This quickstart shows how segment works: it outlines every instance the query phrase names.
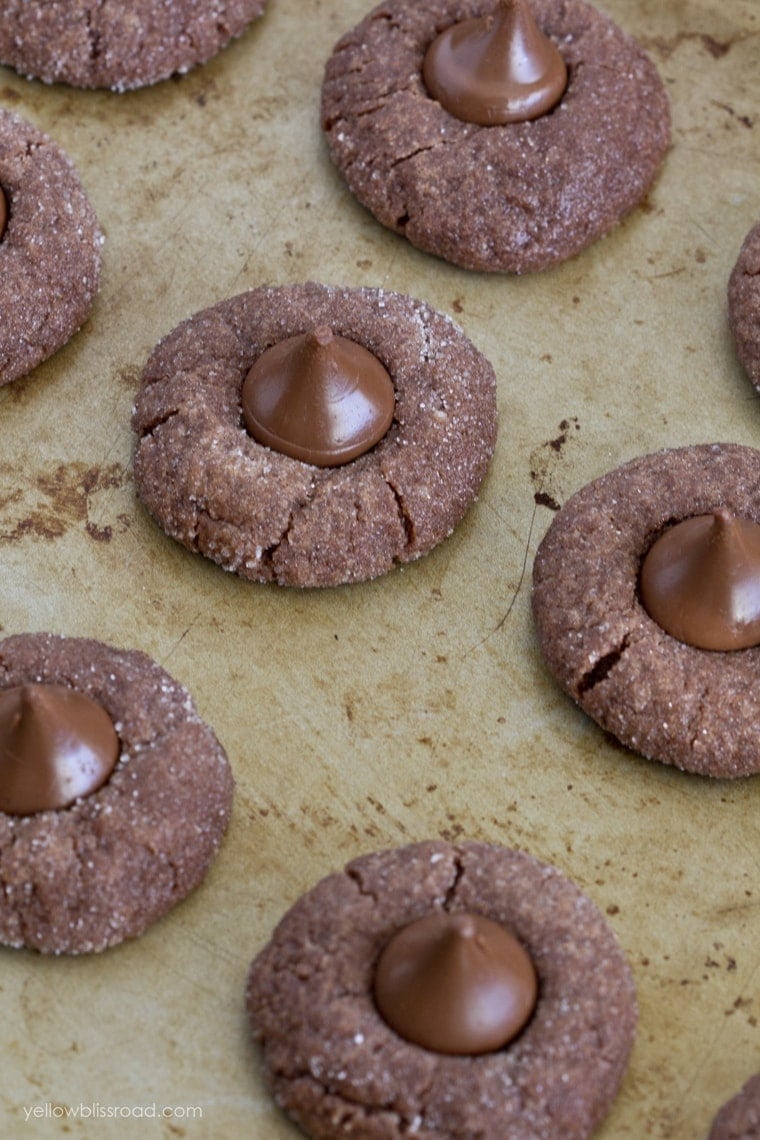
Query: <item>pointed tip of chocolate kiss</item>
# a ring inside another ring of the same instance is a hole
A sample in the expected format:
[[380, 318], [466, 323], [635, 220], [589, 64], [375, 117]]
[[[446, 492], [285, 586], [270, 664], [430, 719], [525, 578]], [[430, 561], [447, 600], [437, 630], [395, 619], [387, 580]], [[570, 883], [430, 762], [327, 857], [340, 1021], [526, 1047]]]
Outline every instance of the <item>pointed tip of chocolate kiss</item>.
[[326, 325], [321, 325], [314, 328], [307, 335], [310, 343], [315, 346], [324, 347], [328, 346], [332, 341], [334, 337], [334, 333], [330, 326]]

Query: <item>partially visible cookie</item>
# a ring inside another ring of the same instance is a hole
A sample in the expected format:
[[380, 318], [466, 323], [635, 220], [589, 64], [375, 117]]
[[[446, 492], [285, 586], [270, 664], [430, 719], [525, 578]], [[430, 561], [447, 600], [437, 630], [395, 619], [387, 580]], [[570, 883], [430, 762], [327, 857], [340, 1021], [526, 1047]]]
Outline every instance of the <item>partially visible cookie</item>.
[[738, 1094], [724, 1105], [716, 1116], [707, 1140], [760, 1140], [760, 1072], [747, 1080]]
[[[371, 578], [427, 552], [452, 531], [476, 496], [494, 448], [496, 428], [495, 379], [492, 367], [451, 320], [418, 300], [381, 290], [340, 288], [313, 284], [257, 288], [196, 314], [161, 342], [148, 360], [132, 420], [138, 439], [135, 457], [135, 481], [141, 498], [167, 534], [246, 579], [298, 586], [328, 586]], [[390, 430], [372, 450], [340, 467], [316, 467], [258, 443], [243, 427], [240, 392], [249, 369], [268, 347], [321, 325], [369, 349], [387, 369], [395, 386], [396, 406]]]
[[322, 120], [332, 158], [356, 198], [384, 224], [420, 248], [470, 270], [521, 272], [538, 270], [572, 256], [606, 233], [645, 197], [670, 141], [669, 103], [662, 82], [646, 53], [605, 15], [583, 0], [531, 0], [539, 27], [558, 45], [569, 72], [568, 86], [557, 108], [532, 121], [486, 127], [458, 120], [429, 95], [422, 78], [423, 55], [438, 33], [456, 22], [494, 10], [496, 0], [388, 0], [339, 40], [326, 67], [322, 96]]
[[121, 91], [153, 84], [176, 73], [183, 73], [215, 56], [232, 38], [242, 34], [251, 21], [262, 14], [267, 0], [115, 0], [0, 0], [0, 60], [26, 77], [87, 88], [110, 88]]
[[0, 811], [0, 943], [54, 953], [95, 952], [141, 934], [201, 882], [219, 847], [230, 813], [233, 781], [225, 753], [211, 729], [200, 720], [188, 692], [144, 653], [116, 649], [92, 640], [31, 633], [0, 641], [0, 692], [32, 683], [64, 685], [97, 701], [111, 718], [119, 741], [119, 761], [104, 785], [65, 808], [20, 815]]
[[646, 756], [698, 774], [734, 778], [760, 772], [760, 646], [727, 652], [697, 649], [667, 634], [647, 613], [638, 594], [641, 560], [661, 532], [672, 523], [726, 507], [740, 517], [760, 523], [760, 451], [740, 445], [710, 444], [663, 451], [632, 461], [587, 485], [569, 499], [554, 519], [536, 554], [533, 576], [533, 609], [541, 651], [554, 678], [592, 718], [629, 748]]
[[760, 391], [760, 222], [746, 236], [729, 280], [728, 289], [728, 305], [730, 326], [739, 358], [755, 387]]
[[27, 373], [66, 343], [79, 329], [90, 312], [99, 284], [102, 237], [94, 211], [71, 160], [52, 140], [29, 123], [0, 108], [0, 188], [7, 203], [7, 226], [0, 239], [0, 386]]
[[[577, 1140], [588, 1137], [609, 1109], [625, 1069], [635, 1030], [636, 1002], [630, 971], [608, 924], [589, 898], [555, 869], [523, 853], [481, 843], [426, 842], [362, 857], [321, 881], [289, 910], [250, 967], [246, 999], [254, 1038], [263, 1048], [265, 1074], [278, 1103], [312, 1138], [360, 1137], [364, 1140], [395, 1140], [409, 1135], [424, 1140]], [[538, 974], [539, 994], [533, 1017], [517, 1039], [503, 1049], [475, 1056], [446, 1055], [409, 1043], [394, 1032], [379, 1013], [373, 999], [374, 970], [381, 951], [400, 929], [430, 912], [474, 912], [507, 927], [529, 953]]]

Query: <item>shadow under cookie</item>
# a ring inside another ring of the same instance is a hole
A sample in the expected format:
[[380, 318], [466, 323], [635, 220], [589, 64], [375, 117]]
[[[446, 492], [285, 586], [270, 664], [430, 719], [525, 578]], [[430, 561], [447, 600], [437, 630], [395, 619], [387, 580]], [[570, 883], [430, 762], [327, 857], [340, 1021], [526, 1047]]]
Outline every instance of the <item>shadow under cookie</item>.
[[[493, 453], [496, 431], [495, 378], [492, 367], [448, 317], [411, 298], [381, 290], [338, 288], [313, 284], [257, 288], [197, 313], [162, 341], [148, 360], [132, 420], [138, 439], [135, 455], [135, 483], [145, 505], [169, 536], [245, 578], [301, 587], [328, 586], [369, 579], [422, 555], [451, 533], [475, 498]], [[395, 391], [393, 422], [384, 437], [368, 452], [339, 467], [317, 467], [264, 446], [247, 433], [242, 419], [241, 393], [248, 371], [269, 347], [309, 330], [324, 327], [370, 350], [389, 372]]]

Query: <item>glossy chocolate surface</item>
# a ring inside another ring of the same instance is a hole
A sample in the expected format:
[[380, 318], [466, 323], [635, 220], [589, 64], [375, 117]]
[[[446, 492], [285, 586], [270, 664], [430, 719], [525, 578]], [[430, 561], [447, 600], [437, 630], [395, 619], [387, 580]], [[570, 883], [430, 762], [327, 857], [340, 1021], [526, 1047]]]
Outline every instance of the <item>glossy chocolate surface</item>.
[[62, 685], [32, 683], [0, 691], [0, 810], [9, 814], [24, 815], [63, 808], [96, 790], [108, 779], [118, 759], [119, 743], [111, 718], [98, 703], [81, 693]]
[[667, 529], [649, 550], [642, 564], [640, 581], [642, 601], [649, 615], [669, 634], [681, 641], [698, 648], [727, 651], [760, 645], [760, 524], [733, 516], [727, 509], [720, 508], [712, 514], [689, 518]]
[[364, 347], [322, 326], [275, 344], [256, 360], [243, 385], [242, 400], [244, 422], [248, 431], [258, 442], [306, 463], [327, 467], [345, 464], [368, 451], [383, 438], [391, 424], [395, 408], [395, 394], [392, 380], [381, 362]]
[[531, 959], [521, 944], [501, 925], [477, 914], [434, 912], [401, 929], [388, 943], [379, 958], [375, 975], [374, 996], [381, 1015], [400, 1036], [431, 1051], [449, 1054], [476, 1055], [500, 1049], [519, 1033], [531, 1016], [537, 997], [537, 978]]
[[527, 0], [501, 0], [494, 12], [486, 16], [465, 20], [445, 30], [430, 44], [423, 63], [423, 77], [429, 92], [449, 113], [462, 120], [487, 126], [534, 119], [546, 113], [559, 102], [567, 84], [567, 69], [560, 53], [552, 41], [538, 28]]

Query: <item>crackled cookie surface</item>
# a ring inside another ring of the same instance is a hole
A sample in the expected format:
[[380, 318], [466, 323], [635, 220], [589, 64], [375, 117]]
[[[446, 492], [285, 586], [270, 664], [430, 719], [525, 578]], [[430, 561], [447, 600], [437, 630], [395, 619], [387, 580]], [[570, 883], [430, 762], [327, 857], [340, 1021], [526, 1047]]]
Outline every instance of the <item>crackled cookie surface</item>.
[[760, 389], [760, 222], [747, 235], [729, 280], [728, 291], [729, 319], [739, 358], [756, 388]]
[[744, 776], [760, 771], [760, 686], [760, 646], [725, 652], [694, 648], [667, 634], [645, 611], [638, 592], [641, 561], [659, 534], [672, 523], [726, 507], [737, 516], [760, 523], [760, 451], [737, 444], [709, 444], [664, 451], [635, 460], [594, 481], [570, 498], [555, 518], [537, 552], [533, 577], [533, 608], [541, 651], [555, 679], [591, 717], [628, 747], [648, 757], [696, 773], [720, 777]]
[[760, 1136], [760, 1072], [748, 1080], [738, 1094], [725, 1104], [716, 1116], [707, 1140], [758, 1140]]
[[99, 284], [102, 238], [97, 219], [71, 160], [50, 138], [19, 117], [0, 109], [0, 187], [7, 205], [7, 223], [0, 239], [0, 386], [22, 376], [63, 346], [79, 329], [90, 312]]
[[[589, 1136], [608, 1110], [624, 1072], [636, 1025], [635, 992], [628, 967], [608, 924], [589, 898], [555, 869], [523, 853], [479, 843], [426, 842], [361, 857], [319, 883], [289, 910], [249, 970], [247, 1006], [255, 1039], [263, 1049], [265, 1071], [276, 1100], [309, 1136], [325, 1140], [354, 1136], [369, 1140], [414, 1136], [428, 1140], [579, 1140]], [[425, 914], [440, 912], [474, 912], [507, 927], [528, 951], [538, 973], [539, 995], [533, 1017], [517, 1039], [503, 1049], [474, 1057], [438, 1054], [400, 1038], [381, 1017], [373, 1001], [373, 978], [378, 955], [397, 931]]]
[[151, 84], [175, 74], [184, 72], [216, 55], [233, 37], [241, 35], [251, 21], [262, 14], [267, 0], [177, 0], [168, 4], [165, 0], [0, 0], [0, 60], [27, 77], [88, 88], [111, 88], [121, 91]]
[[456, 119], [428, 94], [421, 72], [426, 50], [439, 32], [457, 22], [492, 11], [496, 0], [393, 0], [379, 6], [338, 42], [326, 68], [322, 97], [322, 119], [331, 156], [356, 198], [386, 226], [405, 236], [413, 245], [469, 269], [518, 272], [537, 270], [575, 254], [610, 229], [646, 196], [669, 143], [669, 105], [663, 85], [646, 53], [611, 20], [583, 0], [534, 0], [532, 6], [539, 26], [559, 48], [570, 74], [566, 91], [555, 109], [530, 122], [485, 127]]
[[46, 810], [24, 815], [0, 813], [0, 943], [52, 953], [95, 952], [140, 934], [198, 885], [216, 853], [226, 827], [231, 806], [232, 779], [226, 755], [211, 729], [201, 721], [186, 690], [143, 653], [116, 649], [92, 640], [29, 633], [0, 641], [0, 691], [37, 683], [66, 686], [95, 700], [111, 718], [120, 746], [115, 770], [100, 788], [60, 810]]
[[[135, 457], [136, 486], [144, 503], [169, 535], [245, 578], [296, 586], [326, 586], [371, 578], [427, 552], [452, 531], [476, 496], [494, 448], [496, 428], [495, 379], [491, 366], [450, 319], [411, 298], [379, 290], [338, 288], [309, 284], [254, 289], [197, 314], [159, 343], [147, 363], [132, 420], [138, 439]], [[372, 450], [342, 466], [318, 468], [258, 443], [244, 428], [241, 406], [242, 385], [254, 362], [272, 345], [322, 325], [370, 350], [388, 370], [395, 388], [396, 404], [391, 428]]]

